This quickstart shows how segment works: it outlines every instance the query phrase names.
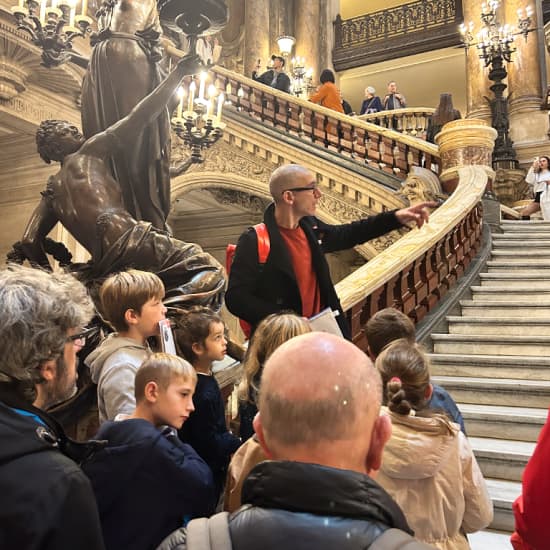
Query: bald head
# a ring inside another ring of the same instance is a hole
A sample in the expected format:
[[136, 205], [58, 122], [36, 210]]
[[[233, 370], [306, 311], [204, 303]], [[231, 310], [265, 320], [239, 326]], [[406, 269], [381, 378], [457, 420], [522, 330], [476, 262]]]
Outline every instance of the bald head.
[[293, 338], [278, 348], [267, 361], [262, 377], [259, 408], [265, 440], [273, 446], [314, 445], [324, 442], [329, 443], [338, 440], [352, 441], [358, 437], [362, 439], [368, 438], [368, 432], [379, 412], [381, 399], [381, 385], [379, 375], [366, 355], [350, 342], [326, 333], [314, 332]]
[[272, 173], [269, 184], [270, 193], [276, 203], [280, 202], [284, 191], [297, 186], [297, 180], [303, 182], [298, 185], [303, 185], [304, 178], [307, 182], [306, 184], [316, 180], [309, 170], [302, 166], [294, 164], [280, 166]]

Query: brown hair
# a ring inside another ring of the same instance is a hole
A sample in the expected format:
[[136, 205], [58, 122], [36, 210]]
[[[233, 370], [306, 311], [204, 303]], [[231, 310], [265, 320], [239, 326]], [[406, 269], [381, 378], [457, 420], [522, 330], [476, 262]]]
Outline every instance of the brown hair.
[[393, 342], [382, 351], [376, 360], [375, 365], [381, 375], [384, 392], [384, 402], [391, 411], [399, 414], [408, 415], [411, 410], [421, 411], [427, 407], [426, 391], [430, 383], [429, 366], [427, 357], [419, 345], [415, 343], [413, 344], [403, 338]]
[[134, 390], [135, 394], [136, 402], [140, 402], [144, 398], [145, 388], [148, 383], [153, 381], [157, 384], [159, 388], [165, 391], [174, 379], [191, 380], [195, 385], [197, 381], [197, 375], [194, 369], [187, 361], [180, 357], [165, 353], [155, 353], [150, 355], [148, 359], [144, 361], [136, 373]]
[[192, 348], [194, 343], [203, 344], [210, 333], [210, 327], [212, 323], [223, 323], [221, 316], [205, 306], [194, 306], [188, 310], [176, 309], [176, 315], [173, 319], [174, 325], [173, 331], [176, 345], [179, 353], [188, 361], [192, 364], [196, 363], [198, 358]]
[[311, 331], [311, 327], [306, 319], [295, 314], [288, 312], [269, 315], [259, 323], [253, 335], [243, 363], [243, 376], [238, 388], [238, 398], [243, 401], [256, 401], [254, 394], [258, 394], [261, 371], [265, 362], [280, 345], [294, 337]]
[[126, 311], [130, 309], [140, 313], [143, 306], [148, 300], [155, 298], [162, 299], [165, 293], [164, 285], [159, 277], [154, 273], [130, 269], [130, 270], [112, 275], [105, 280], [100, 289], [99, 294], [103, 318], [117, 331], [126, 331], [128, 327], [125, 317]]
[[392, 308], [385, 308], [374, 314], [367, 322], [364, 329], [370, 351], [374, 357], [377, 357], [385, 347], [391, 342], [398, 339], [405, 339], [412, 343], [415, 341], [415, 326], [411, 319], [399, 310]]

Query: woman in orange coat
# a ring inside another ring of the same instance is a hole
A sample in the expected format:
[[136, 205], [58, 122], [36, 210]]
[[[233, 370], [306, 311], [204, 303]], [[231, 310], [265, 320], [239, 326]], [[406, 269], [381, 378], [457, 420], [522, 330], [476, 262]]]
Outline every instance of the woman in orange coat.
[[326, 69], [321, 72], [320, 78], [321, 86], [318, 88], [317, 92], [310, 97], [310, 101], [321, 105], [324, 107], [334, 110], [343, 114], [344, 110], [342, 106], [342, 102], [339, 89], [336, 87], [334, 74], [330, 69]]

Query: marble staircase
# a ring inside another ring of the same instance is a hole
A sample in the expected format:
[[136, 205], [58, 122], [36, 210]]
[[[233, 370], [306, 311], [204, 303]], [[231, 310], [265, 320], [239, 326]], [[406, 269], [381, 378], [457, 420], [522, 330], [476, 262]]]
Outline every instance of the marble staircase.
[[496, 548], [511, 548], [507, 538], [514, 527], [512, 503], [521, 491], [521, 474], [534, 449], [538, 435], [546, 419], [550, 400], [550, 222], [534, 221], [502, 221], [502, 233], [493, 235], [491, 258], [486, 265], [485, 272], [480, 274], [478, 285], [470, 287], [470, 297], [460, 301], [460, 315], [447, 316], [448, 333], [432, 334], [433, 351], [430, 355], [433, 381], [447, 389], [457, 402], [465, 419], [466, 429], [479, 464], [486, 478], [493, 501], [495, 514], [491, 529], [497, 532], [492, 539], [489, 532], [471, 537], [472, 548], [486, 548], [489, 540], [499, 541]]

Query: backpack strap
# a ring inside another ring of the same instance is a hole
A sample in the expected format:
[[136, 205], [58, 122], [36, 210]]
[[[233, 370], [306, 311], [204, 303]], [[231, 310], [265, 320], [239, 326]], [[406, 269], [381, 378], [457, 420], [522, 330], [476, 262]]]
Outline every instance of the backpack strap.
[[258, 246], [258, 256], [260, 264], [265, 264], [269, 255], [270, 249], [270, 243], [269, 234], [265, 223], [260, 223], [253, 226], [257, 236]]
[[369, 550], [435, 550], [433, 546], [428, 545], [416, 539], [407, 533], [401, 530], [393, 528], [388, 529], [370, 545]]
[[189, 550], [232, 550], [232, 546], [230, 536], [228, 522], [228, 512], [221, 512], [209, 518], [201, 518], [192, 520], [187, 526], [186, 547]]

